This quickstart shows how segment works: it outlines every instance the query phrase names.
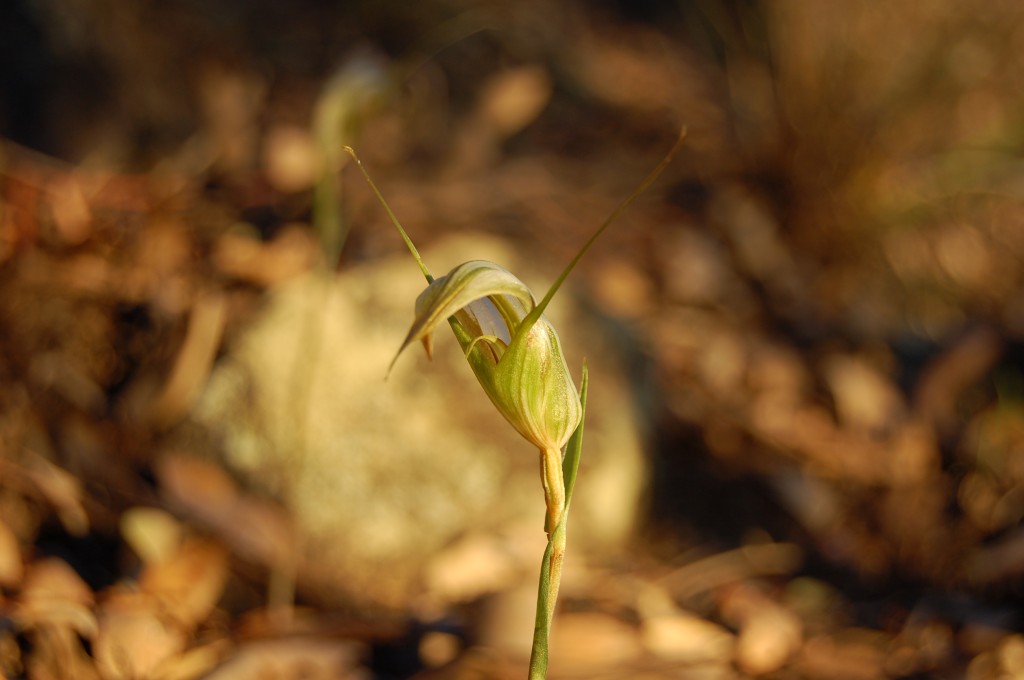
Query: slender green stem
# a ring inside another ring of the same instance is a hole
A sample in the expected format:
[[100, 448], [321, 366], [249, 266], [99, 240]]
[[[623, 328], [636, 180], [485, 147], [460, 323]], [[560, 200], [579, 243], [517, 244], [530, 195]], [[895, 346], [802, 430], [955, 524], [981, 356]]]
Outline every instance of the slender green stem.
[[561, 472], [564, 484], [564, 506], [558, 523], [550, 534], [541, 565], [534, 633], [528, 678], [532, 680], [544, 680], [547, 674], [549, 651], [549, 638], [557, 601], [566, 547], [566, 531], [569, 509], [578, 469], [582, 446], [588, 386], [588, 369], [584, 363], [581, 382], [580, 398], [583, 414], [579, 424], [567, 444]]
[[[581, 453], [588, 384], [587, 368], [584, 364], [580, 395], [583, 412], [579, 425], [567, 444], [562, 466], [562, 484], [554, 483], [548, 452], [542, 452], [542, 478], [544, 482], [548, 512], [546, 526], [549, 531], [549, 539], [541, 565], [535, 626], [529, 670], [529, 680], [546, 680], [549, 659], [549, 640], [559, 589], [566, 547], [566, 526]], [[664, 158], [638, 186], [610, 215], [596, 230], [562, 271], [541, 301], [524, 320], [519, 329], [522, 333], [538, 320], [567, 277], [601, 234], [652, 184], [671, 161], [687, 136], [684, 127], [676, 143]], [[561, 516], [552, 530], [552, 514], [561, 506]], [[564, 488], [564, 500], [556, 495], [556, 487]]]
[[560, 450], [553, 448], [541, 450], [541, 476], [547, 507], [547, 516], [545, 524], [545, 530], [550, 538], [562, 517], [565, 506], [565, 494], [564, 477], [562, 467], [562, 454]]

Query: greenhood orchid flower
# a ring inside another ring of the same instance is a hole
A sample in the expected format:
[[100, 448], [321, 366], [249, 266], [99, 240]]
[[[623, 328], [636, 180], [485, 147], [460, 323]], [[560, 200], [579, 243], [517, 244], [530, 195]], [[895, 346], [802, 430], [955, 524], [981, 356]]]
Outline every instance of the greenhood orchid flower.
[[491, 262], [475, 260], [458, 265], [446, 275], [431, 282], [416, 301], [414, 322], [399, 352], [415, 341], [421, 341], [430, 355], [432, 334], [438, 325], [452, 319], [450, 324], [478, 381], [499, 412], [523, 437], [540, 449], [560, 450], [581, 420], [579, 396], [568, 369], [557, 333], [543, 315], [531, 314], [537, 307], [533, 295], [524, 283], [505, 269]]
[[479, 383], [498, 411], [524, 438], [538, 448], [541, 454], [542, 479], [547, 503], [546, 529], [553, 531], [564, 508], [564, 485], [561, 472], [561, 450], [579, 424], [582, 416], [580, 398], [566, 363], [557, 332], [543, 315], [528, 287], [507, 270], [492, 262], [473, 260], [457, 266], [446, 275], [432, 281], [416, 301], [414, 322], [398, 354], [414, 341], [421, 340], [429, 356], [432, 351], [432, 332], [446, 320], [453, 330]]
[[[543, 313], [569, 274], [592, 244], [661, 173], [685, 139], [685, 127], [676, 143], [662, 161], [592, 235], [564, 269], [538, 304], [527, 286], [507, 270], [492, 262], [473, 260], [458, 265], [447, 274], [435, 280], [417, 250], [352, 149], [345, 146], [380, 201], [423, 273], [429, 286], [416, 299], [414, 321], [393, 362], [412, 342], [421, 341], [430, 357], [434, 330], [445, 321], [452, 329], [480, 385], [502, 416], [540, 452], [541, 476], [547, 509], [545, 527], [549, 539], [541, 570], [537, 612], [529, 676], [531, 680], [545, 679], [548, 662], [548, 637], [557, 599], [565, 547], [566, 517], [580, 455], [587, 387], [587, 372], [584, 364], [581, 393], [577, 391], [565, 360], [558, 334]], [[563, 446], [568, 452], [563, 462]]]
[[597, 238], [644, 192], [669, 163], [685, 137], [685, 128], [675, 146], [627, 199], [620, 204], [579, 250], [538, 304], [524, 282], [497, 264], [476, 259], [457, 266], [444, 276], [434, 279], [409, 237], [351, 148], [346, 147], [416, 260], [429, 285], [416, 300], [414, 321], [391, 366], [406, 347], [416, 341], [422, 342], [429, 356], [432, 351], [432, 333], [446, 320], [456, 336], [479, 383], [500, 413], [522, 436], [540, 450], [542, 479], [547, 507], [546, 529], [550, 536], [560, 520], [565, 504], [561, 449], [582, 421], [582, 409], [578, 392], [567, 367], [558, 334], [542, 313], [562, 284]]

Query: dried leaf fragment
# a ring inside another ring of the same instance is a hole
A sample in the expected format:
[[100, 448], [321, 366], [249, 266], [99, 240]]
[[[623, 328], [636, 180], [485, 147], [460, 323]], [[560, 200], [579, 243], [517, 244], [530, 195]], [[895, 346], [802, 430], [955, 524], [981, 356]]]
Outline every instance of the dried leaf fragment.
[[50, 558], [34, 562], [26, 573], [14, 617], [23, 628], [50, 626], [68, 628], [87, 638], [94, 637], [97, 627], [96, 618], [92, 611], [94, 596], [90, 588], [68, 564], [59, 558]]
[[104, 680], [131, 680], [151, 677], [154, 670], [167, 660], [179, 654], [185, 647], [186, 639], [184, 631], [178, 626], [160, 616], [153, 599], [144, 594], [122, 592], [105, 602], [101, 609], [99, 631], [93, 646], [97, 667]]
[[224, 327], [226, 315], [226, 299], [222, 293], [212, 292], [198, 298], [195, 302], [189, 321], [187, 333], [170, 375], [161, 392], [151, 406], [150, 417], [154, 425], [160, 428], [170, 426], [184, 415], [197, 397], [209, 374]]
[[176, 518], [159, 508], [135, 507], [123, 513], [120, 520], [120, 532], [128, 544], [144, 563], [148, 564], [164, 562], [173, 557], [180, 547], [183, 537], [183, 528]]
[[0, 519], [0, 586], [14, 586], [21, 582], [24, 572], [21, 553], [16, 536], [2, 519]]
[[202, 539], [192, 539], [185, 542], [178, 553], [166, 561], [147, 565], [140, 578], [139, 587], [142, 592], [154, 598], [159, 604], [162, 613], [188, 631], [209, 617], [220, 597], [227, 577], [228, 559], [227, 551], [218, 543]]

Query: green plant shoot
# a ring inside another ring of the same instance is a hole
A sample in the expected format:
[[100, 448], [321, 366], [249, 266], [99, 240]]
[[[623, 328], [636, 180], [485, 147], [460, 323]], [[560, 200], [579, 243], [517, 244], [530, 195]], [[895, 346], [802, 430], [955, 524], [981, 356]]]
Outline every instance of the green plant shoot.
[[529, 678], [546, 678], [549, 632], [556, 603], [565, 548], [567, 510], [580, 456], [588, 374], [584, 365], [581, 392], [577, 392], [556, 331], [544, 315], [547, 306], [576, 265], [601, 234], [643, 193], [669, 164], [685, 138], [685, 127], [669, 153], [592, 234], [556, 279], [539, 303], [525, 284], [507, 270], [489, 261], [473, 260], [459, 265], [435, 280], [410, 239], [351, 147], [345, 147], [370, 185], [419, 266], [429, 286], [416, 299], [414, 321], [392, 364], [406, 347], [419, 340], [431, 356], [433, 333], [440, 324], [448, 322], [482, 388], [502, 416], [540, 452], [541, 478], [546, 507], [545, 527], [549, 540], [542, 566]]

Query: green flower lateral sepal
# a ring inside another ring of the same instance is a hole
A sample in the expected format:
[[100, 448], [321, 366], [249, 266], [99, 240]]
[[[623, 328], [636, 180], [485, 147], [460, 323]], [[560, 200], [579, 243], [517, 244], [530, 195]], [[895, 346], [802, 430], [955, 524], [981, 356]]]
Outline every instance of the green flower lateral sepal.
[[457, 266], [446, 275], [432, 281], [416, 301], [414, 322], [398, 354], [415, 341], [421, 340], [430, 356], [433, 331], [446, 320], [451, 326], [478, 381], [498, 411], [528, 441], [541, 450], [561, 450], [582, 418], [579, 396], [569, 371], [557, 332], [538, 309], [532, 293], [522, 281], [497, 264], [475, 259]]

